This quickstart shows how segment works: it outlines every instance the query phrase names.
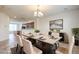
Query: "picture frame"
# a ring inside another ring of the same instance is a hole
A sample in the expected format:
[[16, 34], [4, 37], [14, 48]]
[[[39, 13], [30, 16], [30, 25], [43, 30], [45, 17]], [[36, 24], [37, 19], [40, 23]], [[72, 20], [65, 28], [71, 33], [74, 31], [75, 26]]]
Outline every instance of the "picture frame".
[[58, 20], [53, 20], [49, 21], [49, 25], [51, 31], [53, 29], [58, 29], [59, 30], [63, 29], [63, 19], [56, 19]]

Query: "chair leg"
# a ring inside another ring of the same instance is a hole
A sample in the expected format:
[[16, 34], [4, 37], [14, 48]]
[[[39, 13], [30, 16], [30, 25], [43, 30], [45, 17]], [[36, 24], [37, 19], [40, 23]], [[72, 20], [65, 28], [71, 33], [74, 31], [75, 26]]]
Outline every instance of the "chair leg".
[[16, 47], [16, 53], [18, 49], [18, 43]]
[[23, 47], [21, 47], [20, 50], [20, 54], [23, 54]]
[[[22, 47], [17, 44], [16, 50], [16, 54], [17, 53], [23, 54], [23, 47]], [[19, 48], [19, 52], [18, 50]]]

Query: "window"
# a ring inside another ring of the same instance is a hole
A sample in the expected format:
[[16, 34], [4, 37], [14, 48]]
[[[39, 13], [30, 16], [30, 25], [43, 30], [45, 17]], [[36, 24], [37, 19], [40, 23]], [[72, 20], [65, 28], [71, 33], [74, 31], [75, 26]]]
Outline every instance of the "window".
[[17, 24], [11, 23], [13, 24], [9, 24], [9, 31], [16, 31], [17, 29]]

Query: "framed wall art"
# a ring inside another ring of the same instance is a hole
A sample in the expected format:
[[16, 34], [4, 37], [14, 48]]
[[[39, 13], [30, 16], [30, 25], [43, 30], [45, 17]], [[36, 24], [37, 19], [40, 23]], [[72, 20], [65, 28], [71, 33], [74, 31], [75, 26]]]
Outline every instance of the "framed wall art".
[[56, 19], [58, 20], [53, 20], [49, 22], [50, 31], [52, 29], [59, 29], [57, 30], [62, 29], [63, 29], [63, 19]]

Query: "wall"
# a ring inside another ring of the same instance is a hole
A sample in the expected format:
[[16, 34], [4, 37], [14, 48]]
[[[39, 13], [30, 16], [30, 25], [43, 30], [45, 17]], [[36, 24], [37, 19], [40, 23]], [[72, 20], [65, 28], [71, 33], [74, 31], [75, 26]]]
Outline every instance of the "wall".
[[42, 33], [47, 34], [49, 30], [49, 19], [45, 18], [43, 19], [39, 19], [37, 20], [37, 24], [38, 28]]
[[77, 27], [79, 27], [79, 10], [72, 10], [74, 11], [65, 12], [55, 15], [49, 18], [42, 19], [38, 20], [39, 25], [38, 23], [40, 31], [44, 33], [47, 33], [49, 30], [49, 22], [50, 20], [63, 19], [63, 30], [61, 30], [61, 32], [65, 32], [68, 36], [69, 42], [71, 41], [72, 31], [71, 33], [72, 28]]
[[7, 40], [8, 38], [8, 32], [9, 34], [8, 30], [9, 26], [8, 28], [9, 22], [9, 18], [6, 14], [2, 13], [0, 13], [0, 41]]

